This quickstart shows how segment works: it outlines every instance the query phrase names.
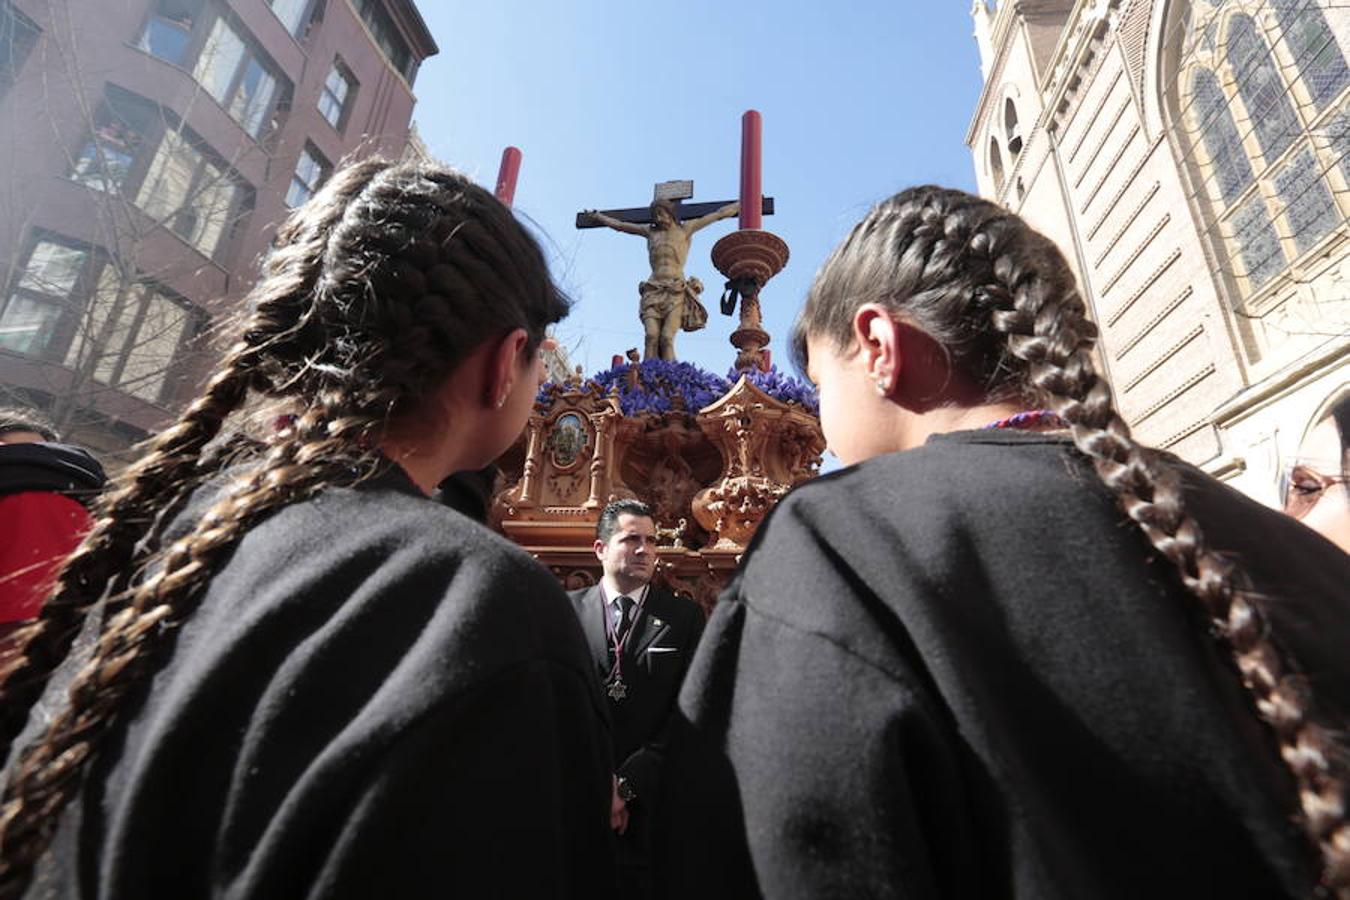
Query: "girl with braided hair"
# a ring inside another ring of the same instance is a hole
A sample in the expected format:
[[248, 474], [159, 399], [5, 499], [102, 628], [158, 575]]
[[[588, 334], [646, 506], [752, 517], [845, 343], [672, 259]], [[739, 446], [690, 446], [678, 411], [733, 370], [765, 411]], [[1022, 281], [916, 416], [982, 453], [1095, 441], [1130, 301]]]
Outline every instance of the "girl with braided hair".
[[735, 579], [715, 609], [684, 686], [670, 749], [658, 857], [668, 896], [1039, 898], [1350, 897], [1350, 829], [1346, 821], [1347, 764], [1342, 738], [1350, 703], [1350, 558], [1312, 531], [1134, 440], [1090, 358], [1095, 332], [1062, 254], [1004, 208], [958, 191], [920, 186], [877, 205], [823, 265], [796, 325], [795, 352], [818, 384], [825, 437], [847, 468], [804, 484], [780, 502], [759, 531]]
[[[0, 896], [135, 898], [237, 897], [606, 896], [612, 880], [607, 843], [611, 770], [593, 666], [566, 597], [548, 573], [512, 544], [427, 497], [448, 474], [487, 466], [521, 433], [541, 379], [545, 329], [568, 311], [534, 239], [491, 194], [441, 167], [366, 159], [342, 170], [281, 228], [237, 340], [203, 393], [104, 497], [93, 531], [70, 559], [20, 654], [5, 660], [0, 729], [10, 754], [0, 806]], [[282, 410], [255, 441], [227, 439], [226, 419], [259, 398]]]

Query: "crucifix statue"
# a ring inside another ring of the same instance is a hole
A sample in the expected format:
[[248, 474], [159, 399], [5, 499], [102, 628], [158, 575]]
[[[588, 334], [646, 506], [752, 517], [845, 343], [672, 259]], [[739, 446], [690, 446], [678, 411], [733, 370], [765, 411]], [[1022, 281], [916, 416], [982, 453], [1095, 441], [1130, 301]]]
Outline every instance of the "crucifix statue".
[[[639, 313], [645, 332], [645, 359], [675, 360], [674, 343], [678, 330], [695, 331], [705, 327], [708, 313], [699, 300], [703, 287], [699, 279], [685, 276], [684, 267], [688, 257], [691, 235], [712, 223], [739, 214], [739, 203], [704, 203], [684, 205], [679, 202], [693, 196], [692, 180], [657, 183], [652, 204], [644, 208], [600, 211], [588, 210], [577, 214], [576, 227], [583, 228], [604, 226], [623, 233], [644, 237], [647, 241], [651, 275], [639, 284]], [[772, 199], [766, 197], [765, 212], [772, 213]]]

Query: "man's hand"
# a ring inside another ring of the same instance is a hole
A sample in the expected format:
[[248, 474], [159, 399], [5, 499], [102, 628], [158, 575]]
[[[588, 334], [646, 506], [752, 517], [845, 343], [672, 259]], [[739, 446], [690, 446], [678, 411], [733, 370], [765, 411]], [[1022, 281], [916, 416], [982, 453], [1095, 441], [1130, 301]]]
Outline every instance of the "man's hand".
[[718, 213], [719, 218], [727, 218], [738, 215], [740, 211], [740, 204], [738, 200], [721, 208]]
[[625, 801], [619, 797], [617, 775], [612, 778], [611, 823], [611, 828], [621, 835], [625, 833], [628, 826], [629, 816]]

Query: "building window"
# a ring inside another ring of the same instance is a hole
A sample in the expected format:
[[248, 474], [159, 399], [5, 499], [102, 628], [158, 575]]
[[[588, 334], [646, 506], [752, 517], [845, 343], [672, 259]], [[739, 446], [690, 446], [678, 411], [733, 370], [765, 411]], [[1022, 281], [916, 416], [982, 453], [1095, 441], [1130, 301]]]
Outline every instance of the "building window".
[[1271, 163], [1281, 155], [1297, 137], [1300, 130], [1288, 93], [1278, 74], [1269, 47], [1256, 33], [1255, 24], [1249, 16], [1239, 15], [1230, 20], [1227, 50], [1228, 63], [1252, 129], [1267, 163]]
[[299, 38], [303, 36], [309, 21], [309, 14], [311, 7], [311, 0], [267, 0], [275, 14], [294, 37]]
[[74, 308], [89, 262], [89, 253], [85, 250], [46, 239], [36, 241], [0, 313], [0, 347], [35, 356], [44, 356], [53, 343], [64, 316]]
[[1328, 147], [1331, 158], [1338, 160], [1344, 182], [1350, 187], [1350, 101], [1344, 109], [1331, 118], [1320, 134]]
[[1285, 260], [1272, 222], [1262, 198], [1258, 194], [1236, 209], [1231, 219], [1234, 232], [1234, 240], [1242, 261], [1247, 276], [1256, 288], [1263, 286], [1284, 268]]
[[1350, 68], [1328, 25], [1325, 15], [1313, 0], [1275, 0], [1279, 23], [1304, 83], [1309, 91], [1317, 108], [1324, 109], [1350, 82]]
[[194, 24], [200, 16], [202, 5], [201, 0], [156, 0], [139, 41], [139, 47], [155, 56], [177, 65], [184, 65], [191, 42]]
[[1193, 111], [1203, 143], [1211, 164], [1219, 192], [1226, 204], [1233, 202], [1254, 179], [1250, 163], [1243, 148], [1242, 140], [1222, 91], [1214, 74], [1205, 68], [1195, 71], [1192, 85]]
[[156, 0], [139, 43], [141, 49], [176, 65], [191, 69], [195, 79], [253, 137], [260, 138], [273, 122], [273, 114], [289, 91], [289, 85], [277, 77], [275, 68], [229, 20], [216, 14], [200, 0]]
[[81, 327], [67, 349], [63, 362], [67, 367], [87, 374], [98, 383], [115, 387], [151, 403], [159, 402], [185, 339], [195, 330], [195, 321], [188, 305], [157, 285], [144, 281], [131, 272], [123, 272], [111, 260], [103, 266], [98, 282], [83, 311]]
[[1010, 156], [1014, 161], [1019, 156], [1023, 143], [1019, 128], [1018, 115], [1012, 98], [1006, 98], [1004, 114], [1005, 135], [1007, 142]]
[[1180, 34], [1163, 41], [1176, 55], [1175, 72], [1164, 100], [1182, 138], [1181, 156], [1196, 185], [1194, 196], [1207, 223], [1205, 233], [1221, 259], [1227, 260], [1237, 303], [1268, 285], [1350, 220], [1350, 170], [1345, 156], [1350, 137], [1350, 69], [1322, 11], [1327, 0], [1192, 0], [1183, 15]]
[[39, 30], [35, 24], [20, 12], [7, 0], [0, 0], [0, 97], [4, 94], [17, 78], [20, 69], [36, 42]]
[[217, 19], [194, 67], [194, 77], [230, 114], [250, 135], [258, 139], [264, 131], [277, 98], [278, 82], [262, 59], [225, 19]]
[[341, 129], [345, 124], [348, 109], [355, 91], [355, 80], [340, 59], [335, 60], [321, 91], [318, 103], [318, 108], [326, 120], [336, 129]]
[[174, 231], [208, 257], [214, 257], [223, 245], [223, 238], [232, 230], [234, 223], [247, 211], [246, 192], [226, 168], [205, 154], [181, 132], [166, 131], [151, 162], [135, 202], [147, 215]]
[[1311, 249], [1339, 223], [1338, 214], [1334, 200], [1309, 149], [1303, 149], [1275, 174], [1273, 180], [1279, 200], [1288, 219], [1289, 232], [1299, 255]]
[[93, 189], [114, 193], [118, 192], [125, 186], [146, 135], [153, 133], [156, 116], [154, 107], [146, 101], [110, 86], [108, 96], [96, 112], [94, 129], [76, 154], [70, 175], [71, 179]]
[[57, 361], [101, 384], [113, 386], [150, 402], [158, 402], [185, 340], [197, 331], [198, 318], [187, 303], [132, 273], [122, 273], [112, 261], [92, 251], [45, 238], [36, 242], [0, 313], [0, 347]]
[[401, 35], [381, 0], [354, 0], [357, 11], [388, 62], [411, 84], [415, 74], [416, 64], [408, 45]]
[[307, 143], [301, 152], [286, 195], [287, 206], [294, 208], [306, 202], [321, 186], [331, 172], [331, 166], [313, 146]]
[[995, 193], [1001, 193], [1005, 176], [1001, 153], [996, 139], [991, 137], [989, 149], [989, 168], [994, 180]]

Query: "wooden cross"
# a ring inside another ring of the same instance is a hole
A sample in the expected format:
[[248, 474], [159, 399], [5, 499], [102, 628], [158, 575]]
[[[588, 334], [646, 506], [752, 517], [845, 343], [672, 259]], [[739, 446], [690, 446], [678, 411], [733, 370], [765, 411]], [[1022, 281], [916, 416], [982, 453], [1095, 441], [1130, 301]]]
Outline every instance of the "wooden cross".
[[[662, 199], [668, 200], [675, 207], [678, 220], [682, 222], [712, 213], [735, 201], [706, 202], [685, 204], [681, 202], [693, 197], [693, 180], [658, 182], [654, 187], [653, 202]], [[652, 222], [650, 206], [636, 208], [601, 210], [600, 212], [614, 219], [633, 224], [646, 225]], [[576, 214], [576, 229], [605, 227], [585, 211]], [[769, 215], [774, 214], [774, 198], [762, 197], [762, 214]]]

